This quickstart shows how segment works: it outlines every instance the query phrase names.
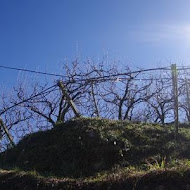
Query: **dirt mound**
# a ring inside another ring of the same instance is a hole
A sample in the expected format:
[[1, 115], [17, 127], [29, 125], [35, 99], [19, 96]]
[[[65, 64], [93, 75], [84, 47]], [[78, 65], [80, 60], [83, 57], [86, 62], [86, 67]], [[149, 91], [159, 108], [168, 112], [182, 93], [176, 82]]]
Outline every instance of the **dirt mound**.
[[150, 124], [133, 124], [121, 121], [114, 121], [99, 119], [91, 119], [79, 118], [81, 119], [72, 120], [58, 126], [50, 130], [38, 132], [24, 137], [17, 145], [17, 146], [1, 154], [0, 155], [0, 167], [7, 168], [14, 167], [18, 167], [24, 170], [35, 170], [41, 174], [75, 178], [92, 176], [99, 172], [111, 170], [115, 166], [125, 167], [126, 166], [138, 166], [144, 168], [145, 161], [152, 157], [156, 157], [156, 159], [166, 157], [166, 159], [174, 157], [175, 158], [190, 158], [190, 130], [187, 129], [179, 134], [178, 143], [175, 142], [173, 131], [168, 126], [168, 128]]
[[61, 176], [78, 177], [92, 175], [97, 172], [109, 169], [115, 164], [119, 164], [122, 158], [120, 154], [121, 152], [127, 145], [124, 139], [117, 139], [118, 135], [112, 136], [109, 132], [109, 126], [111, 122], [104, 120], [95, 120], [81, 119], [67, 122], [67, 123], [58, 125], [57, 127], [51, 130], [42, 132], [38, 132], [28, 136], [21, 140], [15, 148], [11, 149], [1, 155], [1, 165], [15, 166], [27, 170], [36, 170], [39, 172]]

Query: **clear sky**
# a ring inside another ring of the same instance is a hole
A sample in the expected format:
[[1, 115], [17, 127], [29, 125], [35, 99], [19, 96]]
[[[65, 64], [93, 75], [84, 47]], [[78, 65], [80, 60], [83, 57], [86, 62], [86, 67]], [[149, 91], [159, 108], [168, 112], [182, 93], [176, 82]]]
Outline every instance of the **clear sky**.
[[[171, 63], [190, 65], [190, 0], [93, 0], [0, 0], [0, 65], [16, 67], [20, 67], [28, 69], [34, 69], [42, 71], [55, 72], [59, 65], [66, 59], [74, 59], [77, 55], [82, 59], [89, 57], [101, 58], [105, 54], [112, 58], [123, 61], [124, 64], [129, 64], [135, 67], [141, 67], [146, 68], [169, 65]], [[16, 80], [18, 72], [0, 69], [1, 81], [10, 82]]]

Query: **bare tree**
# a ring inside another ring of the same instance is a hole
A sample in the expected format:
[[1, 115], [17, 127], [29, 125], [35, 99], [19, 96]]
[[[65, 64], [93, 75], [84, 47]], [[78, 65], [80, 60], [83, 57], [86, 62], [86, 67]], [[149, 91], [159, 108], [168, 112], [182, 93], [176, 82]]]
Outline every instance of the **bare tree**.
[[152, 118], [153, 122], [160, 123], [164, 126], [166, 118], [169, 118], [172, 113], [173, 105], [172, 87], [170, 83], [171, 80], [169, 79], [161, 79], [164, 77], [160, 76], [160, 79], [155, 81], [155, 85], [153, 86], [151, 90], [154, 92], [154, 96], [147, 100], [147, 105], [151, 111], [152, 113]]
[[[180, 90], [181, 88], [180, 93], [181, 91], [180, 96], [179, 107], [182, 111], [183, 113], [184, 111], [184, 114], [188, 123], [190, 123], [190, 102], [189, 81], [186, 77], [185, 79], [181, 81], [180, 86], [181, 86]], [[186, 75], [189, 73], [185, 72]]]
[[[104, 64], [104, 60], [98, 63], [92, 59], [89, 59], [82, 64], [77, 60], [73, 61], [70, 65], [64, 63], [63, 70], [63, 77], [58, 79], [63, 82], [66, 94], [61, 90], [56, 81], [32, 81], [32, 83], [21, 82], [15, 87], [11, 97], [6, 96], [6, 94], [1, 95], [1, 109], [0, 116], [7, 126], [10, 133], [18, 139], [19, 139], [24, 135], [39, 130], [43, 130], [55, 127], [57, 123], [66, 121], [74, 116], [71, 105], [67, 96], [72, 100], [81, 114], [88, 117], [97, 117], [124, 120], [156, 122], [164, 124], [169, 117], [173, 114], [173, 101], [171, 83], [171, 77], [169, 74], [166, 78], [161, 75], [151, 76], [151, 74], [143, 74], [139, 68], [139, 72], [134, 72], [128, 67], [127, 67], [121, 71], [114, 64], [107, 67]], [[180, 85], [179, 90], [179, 94], [183, 94], [183, 85]], [[184, 110], [186, 109], [185, 104], [181, 104]]]
[[140, 73], [134, 74], [133, 74], [129, 68], [126, 68], [125, 73], [126, 73], [125, 78], [120, 77], [117, 69], [114, 70], [115, 75], [118, 75], [118, 78], [115, 79], [104, 85], [103, 90], [102, 97], [105, 102], [112, 105], [112, 109], [114, 108], [116, 112], [115, 114], [117, 114], [117, 119], [122, 120], [132, 120], [134, 108], [140, 103], [143, 102], [148, 99], [152, 96], [149, 92], [148, 89], [151, 87], [152, 81], [151, 79], [146, 81], [142, 80], [142, 81], [137, 78], [139, 74]]

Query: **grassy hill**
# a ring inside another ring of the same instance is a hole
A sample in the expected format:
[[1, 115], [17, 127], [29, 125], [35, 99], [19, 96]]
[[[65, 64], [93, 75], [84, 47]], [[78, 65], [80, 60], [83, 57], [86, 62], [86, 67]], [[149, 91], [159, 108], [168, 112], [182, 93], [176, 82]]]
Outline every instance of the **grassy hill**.
[[[16, 185], [19, 179], [24, 184], [30, 185], [34, 183], [36, 189], [61, 189], [89, 189], [135, 189], [144, 188], [153, 189], [163, 185], [170, 189], [171, 186], [175, 188], [172, 184], [178, 184], [180, 189], [185, 189], [190, 188], [189, 172], [190, 162], [190, 128], [181, 128], [177, 141], [175, 139], [172, 127], [164, 127], [152, 124], [134, 124], [122, 121], [115, 121], [99, 119], [88, 119], [82, 118], [69, 121], [63, 124], [58, 124], [56, 128], [46, 131], [34, 133], [25, 137], [13, 148], [1, 154], [0, 155], [0, 165], [4, 170], [0, 172], [0, 185], [11, 185], [6, 181], [12, 179]], [[19, 167], [19, 171], [8, 171], [7, 168]], [[51, 186], [54, 182], [51, 181], [56, 181], [56, 185]], [[49, 180], [48, 176], [55, 176]], [[34, 171], [28, 173], [23, 171]], [[40, 187], [36, 184], [42, 184]], [[4, 178], [4, 183], [1, 182]], [[30, 189], [29, 187], [24, 189]]]

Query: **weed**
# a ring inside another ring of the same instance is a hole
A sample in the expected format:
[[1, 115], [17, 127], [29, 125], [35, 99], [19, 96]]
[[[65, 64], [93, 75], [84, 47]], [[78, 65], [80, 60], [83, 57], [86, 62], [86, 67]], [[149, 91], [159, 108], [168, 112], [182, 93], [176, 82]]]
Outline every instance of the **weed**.
[[148, 170], [154, 170], [165, 169], [166, 167], [166, 157], [167, 156], [163, 157], [160, 161], [152, 157], [153, 158], [146, 159], [146, 164], [148, 168]]

